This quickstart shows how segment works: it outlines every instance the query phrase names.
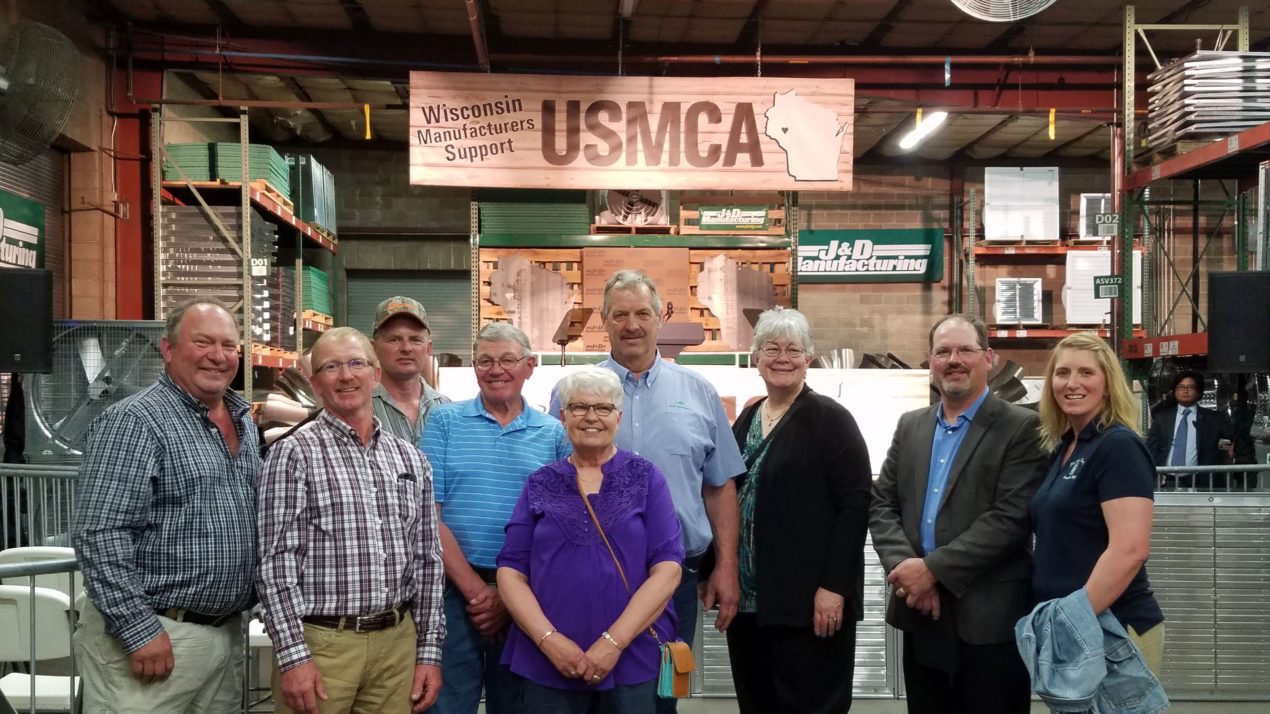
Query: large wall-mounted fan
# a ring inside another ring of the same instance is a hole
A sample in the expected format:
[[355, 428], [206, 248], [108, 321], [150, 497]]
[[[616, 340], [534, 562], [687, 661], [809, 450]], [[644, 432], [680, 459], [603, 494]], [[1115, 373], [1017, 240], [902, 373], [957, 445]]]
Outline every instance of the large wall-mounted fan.
[[953, 4], [966, 13], [979, 19], [992, 22], [1014, 22], [1038, 13], [1050, 6], [1056, 0], [951, 0]]
[[663, 190], [653, 190], [649, 191], [608, 189], [600, 191], [597, 196], [596, 206], [598, 210], [597, 223], [612, 225], [668, 225], [668, 193]]
[[26, 21], [16, 24], [8, 32], [0, 46], [0, 161], [17, 165], [24, 164], [46, 149], [60, 134], [71, 112], [78, 92], [80, 59], [78, 52], [69, 39], [54, 29], [39, 23]]
[[165, 369], [158, 344], [165, 328], [163, 321], [55, 321], [52, 353], [53, 373], [24, 376], [27, 387], [27, 455], [30, 461], [42, 463], [76, 463], [81, 460], [89, 426], [106, 408], [152, 384]]

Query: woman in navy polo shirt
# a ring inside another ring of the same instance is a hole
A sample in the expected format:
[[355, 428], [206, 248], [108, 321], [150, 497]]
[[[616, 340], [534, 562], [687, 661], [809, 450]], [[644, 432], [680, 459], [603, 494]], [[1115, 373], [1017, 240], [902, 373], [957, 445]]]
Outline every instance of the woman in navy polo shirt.
[[1047, 477], [1033, 500], [1031, 512], [1036, 538], [1033, 592], [1037, 602], [1060, 598], [1084, 587], [1096, 614], [1109, 609], [1124, 626], [1154, 673], [1160, 675], [1164, 637], [1163, 614], [1150, 588], [1144, 564], [1149, 552], [1155, 473], [1153, 462], [1136, 429], [1140, 413], [1117, 359], [1104, 340], [1093, 333], [1078, 333], [1061, 340], [1048, 360], [1040, 406], [1042, 439], [1053, 452]]

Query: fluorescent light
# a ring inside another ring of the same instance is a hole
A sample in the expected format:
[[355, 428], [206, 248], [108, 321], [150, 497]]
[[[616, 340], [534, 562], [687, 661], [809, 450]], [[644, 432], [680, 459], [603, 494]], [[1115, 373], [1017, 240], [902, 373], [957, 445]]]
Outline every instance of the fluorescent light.
[[906, 150], [911, 149], [936, 130], [947, 118], [948, 114], [944, 111], [936, 111], [929, 114], [906, 135], [899, 141], [899, 147]]

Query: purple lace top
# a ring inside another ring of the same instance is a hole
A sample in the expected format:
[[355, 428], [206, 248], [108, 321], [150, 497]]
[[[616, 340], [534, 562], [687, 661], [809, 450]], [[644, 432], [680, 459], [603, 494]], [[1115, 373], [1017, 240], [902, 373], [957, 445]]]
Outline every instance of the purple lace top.
[[[586, 651], [623, 612], [631, 598], [607, 549], [582, 502], [576, 483], [577, 469], [565, 458], [531, 473], [507, 525], [505, 544], [497, 560], [498, 566], [512, 568], [526, 574], [539, 606], [554, 627]], [[601, 468], [604, 478], [599, 492], [589, 498], [634, 592], [644, 583], [653, 564], [669, 561], [681, 564], [684, 556], [681, 531], [664, 477], [650, 461], [621, 449]], [[561, 689], [590, 690], [588, 684], [561, 676], [535, 644], [542, 633], [527, 635], [513, 624], [500, 662], [516, 673], [542, 685]], [[659, 647], [646, 629], [629, 643], [612, 672], [595, 689], [646, 682], [658, 676]], [[670, 603], [653, 626], [662, 642], [675, 639], [677, 621]]]

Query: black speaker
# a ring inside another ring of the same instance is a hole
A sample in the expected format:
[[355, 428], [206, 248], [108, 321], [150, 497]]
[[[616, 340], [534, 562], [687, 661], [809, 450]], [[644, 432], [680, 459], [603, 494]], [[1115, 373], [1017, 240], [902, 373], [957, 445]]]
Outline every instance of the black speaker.
[[52, 310], [53, 284], [51, 271], [38, 269], [0, 268], [0, 372], [52, 373]]
[[1270, 373], [1270, 271], [1210, 272], [1208, 280], [1208, 322], [1209, 338], [1207, 368], [1210, 372], [1233, 373]]

